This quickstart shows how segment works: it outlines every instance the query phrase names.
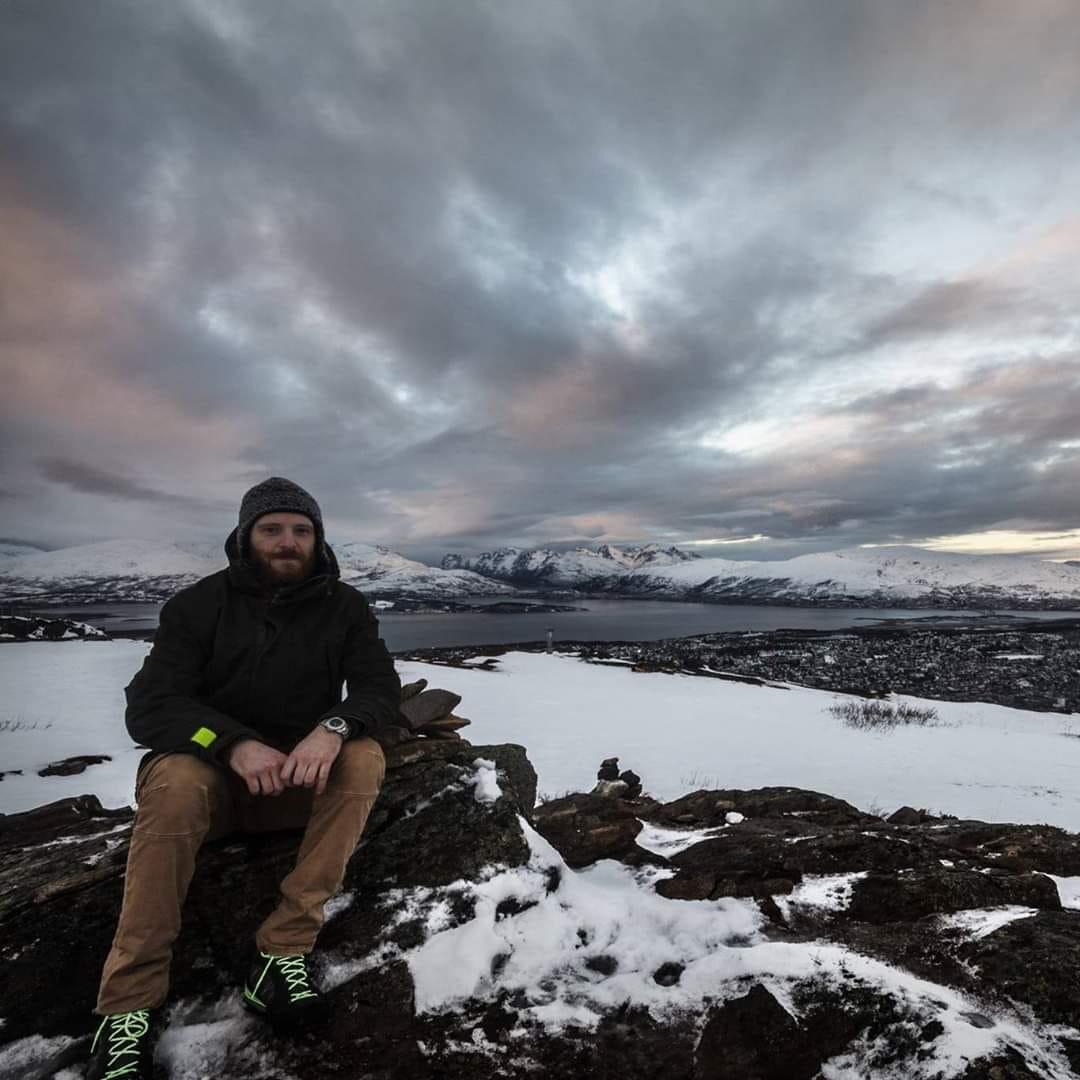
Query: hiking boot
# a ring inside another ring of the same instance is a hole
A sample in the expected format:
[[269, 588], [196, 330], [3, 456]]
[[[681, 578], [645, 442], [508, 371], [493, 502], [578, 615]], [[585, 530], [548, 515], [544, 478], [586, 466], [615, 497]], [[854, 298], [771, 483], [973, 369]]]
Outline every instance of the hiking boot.
[[286, 1024], [311, 1020], [321, 1015], [324, 998], [312, 984], [307, 967], [307, 955], [297, 954], [275, 956], [259, 951], [249, 974], [243, 993], [243, 1002], [246, 1007], [267, 1016], [272, 1022]]
[[86, 1080], [152, 1080], [154, 1046], [156, 1039], [153, 1017], [150, 1010], [143, 1009], [107, 1015], [102, 1018], [93, 1038]]

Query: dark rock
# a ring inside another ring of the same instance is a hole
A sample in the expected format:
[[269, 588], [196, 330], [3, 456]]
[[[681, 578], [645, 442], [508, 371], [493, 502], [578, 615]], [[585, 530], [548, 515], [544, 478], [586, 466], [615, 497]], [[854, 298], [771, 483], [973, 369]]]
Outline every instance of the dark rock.
[[489, 1007], [485, 1012], [481, 1023], [481, 1027], [488, 1041], [498, 1042], [505, 1038], [507, 1034], [517, 1023], [517, 1013], [506, 1008], [500, 1001]]
[[[406, 767], [446, 759], [470, 761], [478, 757], [495, 760], [500, 776], [500, 783], [527, 817], [531, 814], [536, 799], [537, 779], [524, 747], [517, 744], [500, 744], [496, 746], [475, 746], [464, 739], [452, 743], [421, 739], [407, 741], [388, 750], [386, 754], [388, 772], [397, 773]], [[384, 789], [376, 808], [387, 799], [387, 793]], [[410, 774], [416, 777], [424, 773], [422, 768], [419, 773]]]
[[889, 824], [908, 826], [915, 826], [921, 824], [924, 818], [924, 813], [909, 806], [904, 806], [896, 811], [886, 819]]
[[758, 906], [762, 913], [775, 927], [782, 928], [786, 927], [786, 921], [780, 909], [773, 896], [771, 894], [758, 898]]
[[96, 796], [90, 794], [58, 800], [30, 810], [6, 815], [0, 814], [0, 851], [11, 845], [31, 846], [38, 840], [61, 833], [65, 836], [78, 835], [85, 831], [93, 832], [100, 831], [99, 823], [106, 821], [113, 823], [132, 820], [134, 812], [129, 808], [105, 809]]
[[949, 869], [939, 866], [894, 873], [873, 872], [855, 883], [847, 913], [850, 918], [875, 923], [917, 919], [927, 915], [1002, 905], [1021, 905], [1057, 911], [1061, 908], [1058, 892], [1052, 880], [1040, 874], [1024, 874], [997, 876], [955, 868]]
[[653, 977], [654, 981], [659, 985], [667, 987], [676, 985], [680, 980], [685, 969], [684, 965], [673, 962], [665, 962], [654, 972]]
[[23, 775], [23, 770], [19, 769], [14, 770], [0, 771], [0, 781], [2, 781], [6, 776], [11, 775]]
[[1012, 922], [980, 940], [968, 943], [960, 949], [960, 957], [977, 967], [984, 982], [1003, 994], [1029, 1005], [1042, 1020], [1080, 1028], [1080, 985], [1075, 974], [1080, 970], [1080, 915], [1070, 911], [1041, 911], [1037, 915]]
[[401, 694], [401, 701], [404, 702], [414, 697], [427, 687], [427, 678], [422, 678], [411, 683], [402, 685]]
[[642, 791], [642, 782], [640, 776], [630, 770], [626, 770], [619, 775], [619, 779], [627, 785], [626, 798], [635, 799], [641, 795]]
[[672, 899], [716, 899], [726, 896], [763, 898], [769, 896], [789, 893], [802, 878], [802, 873], [794, 861], [795, 849], [784, 842], [783, 837], [741, 832], [737, 835], [729, 833], [701, 842], [672, 856], [669, 861], [677, 870], [676, 876], [657, 882], [656, 889], [659, 894]]
[[1062, 876], [1080, 876], [1080, 834], [1045, 825], [990, 824], [979, 822], [957, 822], [935, 827], [929, 835], [938, 842], [968, 852], [982, 862], [999, 866], [1015, 871], [1037, 870]]
[[696, 1053], [696, 1076], [704, 1080], [810, 1080], [817, 1075], [826, 1055], [813, 1045], [809, 1035], [762, 984], [755, 984], [744, 997], [733, 999], [711, 1013], [704, 1027]]
[[79, 755], [55, 762], [38, 771], [39, 777], [56, 776], [67, 776], [81, 774], [89, 766], [113, 760], [110, 755]]
[[[398, 886], [447, 884], [463, 877], [475, 878], [486, 864], [521, 866], [530, 856], [517, 816], [529, 814], [527, 800], [535, 796], [536, 777], [521, 746], [509, 745], [476, 747], [466, 742], [425, 742], [397, 746], [388, 754], [388, 769], [393, 781], [387, 784], [373, 808], [362, 848], [365, 879]], [[476, 800], [471, 784], [478, 759], [495, 760], [502, 794], [492, 807]], [[448, 792], [442, 799], [430, 800], [433, 792]], [[518, 787], [525, 787], [525, 797], [519, 796]]]
[[415, 731], [435, 721], [448, 716], [461, 701], [461, 695], [442, 689], [428, 689], [402, 700], [399, 708], [400, 714], [409, 728]]
[[974, 1062], [961, 1074], [957, 1077], [957, 1080], [1039, 1080], [1046, 1075], [1042, 1072], [1035, 1072], [1030, 1069], [1022, 1056], [1015, 1049], [1009, 1048], [1001, 1054]]
[[618, 780], [611, 781], [601, 780], [595, 786], [589, 794], [595, 796], [608, 799], [616, 799], [626, 796], [628, 792], [628, 787], [625, 782]]
[[575, 794], [545, 803], [535, 810], [533, 817], [535, 827], [560, 853], [571, 867], [580, 868], [602, 858], [614, 858], [636, 866], [647, 862], [665, 866], [666, 860], [637, 846], [635, 840], [642, 827], [633, 810], [619, 800], [588, 794]]
[[514, 916], [536, 906], [536, 901], [522, 902], [515, 897], [508, 897], [498, 903], [495, 913], [496, 921], [505, 918]]
[[660, 807], [650, 817], [661, 824], [691, 824], [702, 827], [724, 824], [726, 813], [734, 810], [750, 818], [765, 817], [771, 818], [796, 817], [808, 824], [832, 826], [861, 823], [880, 823], [880, 819], [861, 812], [845, 801], [825, 794], [789, 787], [770, 787], [750, 790], [727, 790], [697, 791]]
[[[692, 1021], [685, 1019], [656, 1020], [644, 1007], [625, 1005], [603, 1017], [596, 1030], [576, 1039], [537, 1036], [534, 1057], [540, 1069], [521, 1070], [520, 1076], [545, 1075], [555, 1078], [573, 1078], [594, 1077], [599, 1080], [687, 1080], [694, 1076], [693, 1047], [697, 1038]], [[469, 1069], [461, 1073], [462, 1080], [475, 1074]], [[507, 1076], [504, 1064], [496, 1075]]]
[[585, 966], [589, 969], [603, 975], [608, 976], [613, 975], [618, 968], [618, 962], [616, 958], [606, 954], [590, 957], [585, 962]]
[[611, 781], [619, 779], [618, 758], [614, 757], [612, 758], [604, 759], [597, 774], [598, 780], [605, 781]]
[[1076, 1038], [1071, 1038], [1062, 1036], [1058, 1038], [1072, 1070], [1080, 1076], [1080, 1039]]

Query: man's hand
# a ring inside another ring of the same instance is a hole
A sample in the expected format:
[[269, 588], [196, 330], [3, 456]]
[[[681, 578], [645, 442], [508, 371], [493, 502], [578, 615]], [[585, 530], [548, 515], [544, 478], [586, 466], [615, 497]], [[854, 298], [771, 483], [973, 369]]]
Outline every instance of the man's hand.
[[285, 754], [255, 739], [248, 738], [239, 740], [229, 750], [227, 757], [229, 767], [243, 779], [252, 795], [277, 795], [284, 791], [285, 784], [281, 773], [287, 759]]
[[308, 735], [295, 746], [285, 761], [281, 772], [284, 782], [293, 786], [315, 787], [317, 796], [325, 791], [331, 767], [341, 750], [344, 739], [320, 726], [316, 726]]

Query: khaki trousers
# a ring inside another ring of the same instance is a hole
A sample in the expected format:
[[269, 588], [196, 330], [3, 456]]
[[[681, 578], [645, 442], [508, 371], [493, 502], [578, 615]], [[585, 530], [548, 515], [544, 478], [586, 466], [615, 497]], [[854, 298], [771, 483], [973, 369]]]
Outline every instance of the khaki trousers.
[[346, 741], [332, 768], [325, 792], [319, 797], [309, 788], [289, 788], [278, 796], [252, 796], [239, 776], [188, 754], [169, 754], [151, 760], [138, 779], [136, 789], [137, 810], [129, 849], [122, 908], [115, 937], [103, 971], [96, 1011], [100, 1015], [161, 1006], [167, 996], [172, 947], [180, 930], [182, 909], [202, 842], [240, 831], [256, 832], [305, 827], [295, 867], [282, 881], [280, 904], [258, 929], [254, 940], [261, 951], [278, 955], [310, 952], [323, 922], [323, 904], [340, 888], [347, 863], [356, 847], [385, 776], [385, 760], [381, 747], [370, 737]]

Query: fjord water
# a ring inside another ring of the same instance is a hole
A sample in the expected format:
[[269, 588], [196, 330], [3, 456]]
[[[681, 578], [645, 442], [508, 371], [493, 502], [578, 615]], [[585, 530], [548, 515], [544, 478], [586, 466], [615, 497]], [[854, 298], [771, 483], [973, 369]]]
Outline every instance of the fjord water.
[[[651, 600], [591, 599], [557, 602], [585, 610], [551, 613], [522, 613], [446, 612], [418, 613], [378, 612], [381, 635], [392, 652], [428, 647], [460, 645], [492, 645], [546, 640], [548, 627], [552, 629], [554, 642], [602, 640], [653, 640], [707, 633], [754, 630], [797, 629], [833, 630], [862, 625], [881, 620], [982, 614], [974, 611], [912, 610], [869, 608], [819, 608], [713, 604]], [[139, 634], [156, 628], [160, 603], [118, 603], [51, 608], [49, 612], [97, 625], [114, 635]], [[1064, 618], [1069, 612], [998, 612], [1028, 618]], [[504, 596], [469, 598], [469, 604], [482, 605], [507, 600]]]

